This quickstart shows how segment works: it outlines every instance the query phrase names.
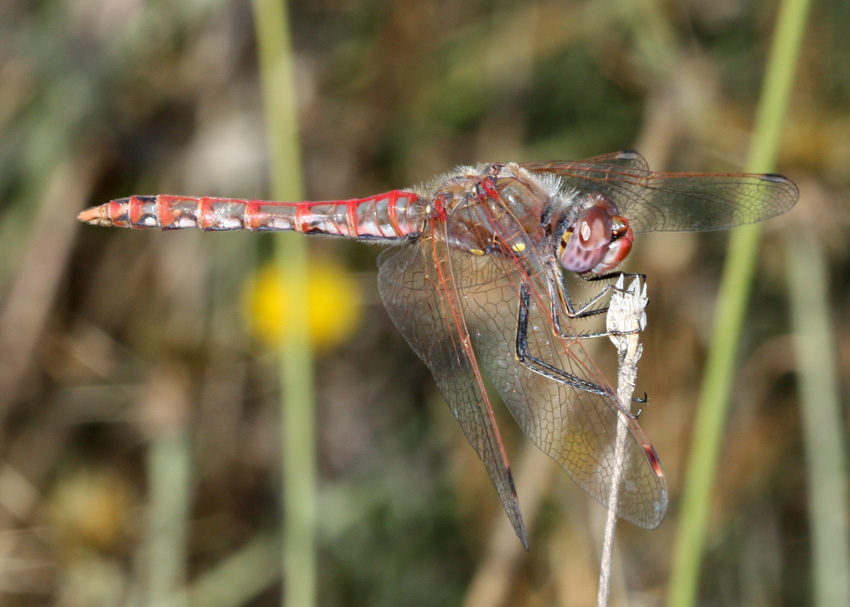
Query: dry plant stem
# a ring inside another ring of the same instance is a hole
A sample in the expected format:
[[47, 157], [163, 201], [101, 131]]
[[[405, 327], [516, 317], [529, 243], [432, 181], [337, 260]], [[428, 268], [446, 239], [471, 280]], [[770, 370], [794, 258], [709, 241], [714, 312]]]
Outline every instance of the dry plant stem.
[[[498, 607], [509, 604], [511, 588], [522, 561], [527, 555], [508, 518], [500, 511], [490, 534], [484, 558], [479, 562], [463, 603], [464, 607]], [[534, 527], [544, 497], [548, 492], [557, 468], [548, 457], [529, 441], [524, 443], [517, 466], [512, 467], [517, 478], [522, 479], [521, 498], [525, 522], [529, 531]]]
[[[624, 451], [628, 432], [628, 426], [625, 420], [618, 425], [615, 443], [615, 459], [616, 463], [609, 501], [600, 568], [600, 577], [597, 603], [599, 607], [607, 607], [609, 599], [616, 521]], [[644, 309], [647, 303], [646, 285], [641, 289], [640, 279], [634, 279], [627, 291], [623, 291], [623, 279], [621, 275], [617, 283], [617, 289], [611, 299], [607, 320], [607, 329], [612, 332], [624, 332], [644, 329], [646, 320]], [[612, 335], [611, 338], [618, 350], [618, 399], [627, 409], [620, 412], [621, 416], [631, 415], [628, 410], [636, 382], [637, 363], [642, 353], [642, 346], [639, 342], [639, 333], [635, 332], [628, 335]]]
[[30, 227], [31, 234], [19, 266], [19, 270], [7, 286], [6, 297], [0, 313], [0, 423], [4, 420], [8, 410], [15, 400], [19, 388], [30, 364], [43, 329], [49, 318], [55, 296], [65, 277], [65, 269], [78, 227], [71, 211], [83, 207], [90, 194], [93, 178], [99, 163], [98, 159], [81, 155], [80, 159], [63, 161], [52, 174], [43, 193], [39, 197], [43, 203]]
[[[509, 604], [511, 599], [510, 592], [521, 563], [526, 554], [508, 518], [500, 511], [495, 518], [484, 558], [480, 560], [469, 586], [463, 603], [464, 607], [498, 607]], [[523, 515], [529, 532], [534, 528], [542, 501], [550, 491], [551, 484], [559, 469], [551, 459], [530, 442], [523, 441], [517, 465], [512, 467], [516, 478], [522, 481], [517, 487], [523, 507]], [[606, 345], [600, 340], [591, 340], [586, 346], [592, 359], [594, 349]]]

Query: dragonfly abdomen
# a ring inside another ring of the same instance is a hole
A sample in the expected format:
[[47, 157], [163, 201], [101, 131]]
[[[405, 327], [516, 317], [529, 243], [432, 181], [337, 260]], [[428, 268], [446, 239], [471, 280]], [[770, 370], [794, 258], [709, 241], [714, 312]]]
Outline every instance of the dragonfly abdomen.
[[164, 195], [148, 196], [135, 196], [114, 200], [80, 213], [79, 219], [95, 225], [133, 228], [137, 229], [158, 228], [165, 230], [189, 228], [198, 228], [209, 231], [244, 229], [254, 231], [294, 231], [368, 240], [399, 240], [416, 234], [421, 230], [422, 218], [420, 199], [413, 192], [394, 190], [374, 197], [341, 201], [295, 203], [210, 197], [195, 197]]

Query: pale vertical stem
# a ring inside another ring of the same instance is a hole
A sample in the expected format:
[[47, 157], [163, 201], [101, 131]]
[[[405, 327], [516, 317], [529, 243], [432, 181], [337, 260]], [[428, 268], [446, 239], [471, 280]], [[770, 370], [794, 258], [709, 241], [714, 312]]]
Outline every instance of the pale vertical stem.
[[186, 603], [177, 594], [186, 582], [187, 538], [191, 496], [191, 438], [184, 427], [163, 430], [153, 437], [148, 448], [147, 459], [148, 484], [150, 489], [148, 546], [149, 604], [156, 607], [185, 607]]
[[147, 453], [147, 471], [149, 494], [146, 541], [147, 604], [156, 607], [184, 607], [188, 604], [179, 592], [186, 583], [187, 546], [188, 528], [191, 509], [191, 478], [192, 444], [186, 424], [186, 417], [189, 409], [187, 379], [181, 369], [162, 368], [155, 371], [149, 384], [143, 412], [150, 427], [151, 438]]
[[798, 370], [802, 426], [806, 455], [809, 506], [808, 513], [812, 545], [813, 607], [825, 607], [850, 604], [850, 507], [848, 503], [847, 454], [835, 357], [837, 347], [832, 338], [833, 331], [827, 299], [829, 278], [823, 248], [810, 233], [799, 231], [787, 244], [786, 262], [794, 335], [795, 352]]
[[[736, 354], [762, 229], [758, 226], [747, 226], [734, 231], [730, 238], [729, 253], [718, 297], [712, 337], [694, 427], [694, 438], [683, 495], [667, 604], [676, 607], [687, 607], [695, 605], [707, 525], [709, 499], [714, 483], [736, 361]], [[784, 0], [781, 6], [759, 106], [746, 169], [752, 172], [770, 171], [774, 166], [798, 57], [809, 9], [810, 0]]]
[[[297, 235], [279, 235], [276, 241], [276, 255], [282, 275], [291, 292], [305, 294], [288, 303], [291, 320], [286, 340], [281, 346], [282, 411], [281, 418], [283, 492], [283, 603], [289, 607], [306, 607], [316, 604], [316, 455], [312, 357], [307, 324], [307, 254], [305, 241]], [[255, 23], [270, 154], [272, 198], [298, 201], [303, 198], [294, 73], [287, 11], [283, 0], [254, 0]]]
[[[623, 291], [623, 276], [618, 281], [609, 305], [607, 320], [607, 331], [622, 333], [636, 331], [627, 335], [612, 335], [611, 338], [618, 350], [618, 399], [625, 409], [618, 413], [623, 418], [630, 414], [629, 409], [636, 382], [637, 363], [642, 353], [642, 347], [639, 343], [639, 331], [645, 327], [646, 319], [644, 311], [647, 301], [646, 286], [641, 290], [640, 280], [634, 280], [627, 291]], [[610, 492], [600, 568], [600, 577], [597, 602], [599, 607], [606, 607], [609, 601], [611, 573], [613, 566], [613, 553], [619, 495], [623, 469], [626, 442], [628, 435], [628, 420], [622, 418], [617, 426], [614, 450], [616, 464]]]

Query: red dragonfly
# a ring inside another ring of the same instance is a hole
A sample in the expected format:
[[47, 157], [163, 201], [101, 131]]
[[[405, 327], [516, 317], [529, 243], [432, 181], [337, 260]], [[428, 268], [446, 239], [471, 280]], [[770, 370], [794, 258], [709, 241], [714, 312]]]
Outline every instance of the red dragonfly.
[[[656, 528], [665, 514], [668, 499], [664, 475], [654, 448], [585, 351], [583, 340], [608, 334], [579, 330], [587, 318], [607, 311], [602, 298], [612, 285], [604, 285], [586, 302], [573, 301], [567, 289], [563, 269], [591, 281], [618, 276], [614, 269], [628, 255], [636, 232], [717, 230], [765, 220], [790, 210], [799, 196], [796, 186], [787, 178], [772, 174], [652, 173], [638, 152], [625, 151], [576, 162], [499, 163], [460, 168], [423, 186], [357, 199], [321, 202], [283, 202], [161, 195], [126, 197], [83, 211], [78, 219], [96, 225], [138, 228], [279, 231], [287, 230], [357, 239], [392, 246], [379, 256], [379, 289], [387, 310], [401, 333], [429, 368], [467, 438], [484, 463], [519, 538], [527, 548], [527, 536], [507, 458], [483, 377], [485, 372], [523, 432], [593, 498], [642, 528]], [[615, 460], [615, 438], [619, 424], [627, 426], [628, 436], [624, 457]], [[621, 480], [618, 503], [608, 504], [615, 477]]]

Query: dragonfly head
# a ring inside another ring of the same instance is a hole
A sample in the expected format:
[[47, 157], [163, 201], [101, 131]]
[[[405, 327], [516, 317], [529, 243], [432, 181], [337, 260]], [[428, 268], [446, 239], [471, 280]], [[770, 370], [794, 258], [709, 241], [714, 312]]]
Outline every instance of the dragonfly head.
[[558, 258], [563, 268], [579, 274], [602, 275], [612, 270], [623, 261], [630, 251], [634, 236], [627, 219], [619, 215], [616, 207], [607, 196], [598, 191], [585, 195], [574, 222], [567, 222], [560, 240], [558, 250]]

